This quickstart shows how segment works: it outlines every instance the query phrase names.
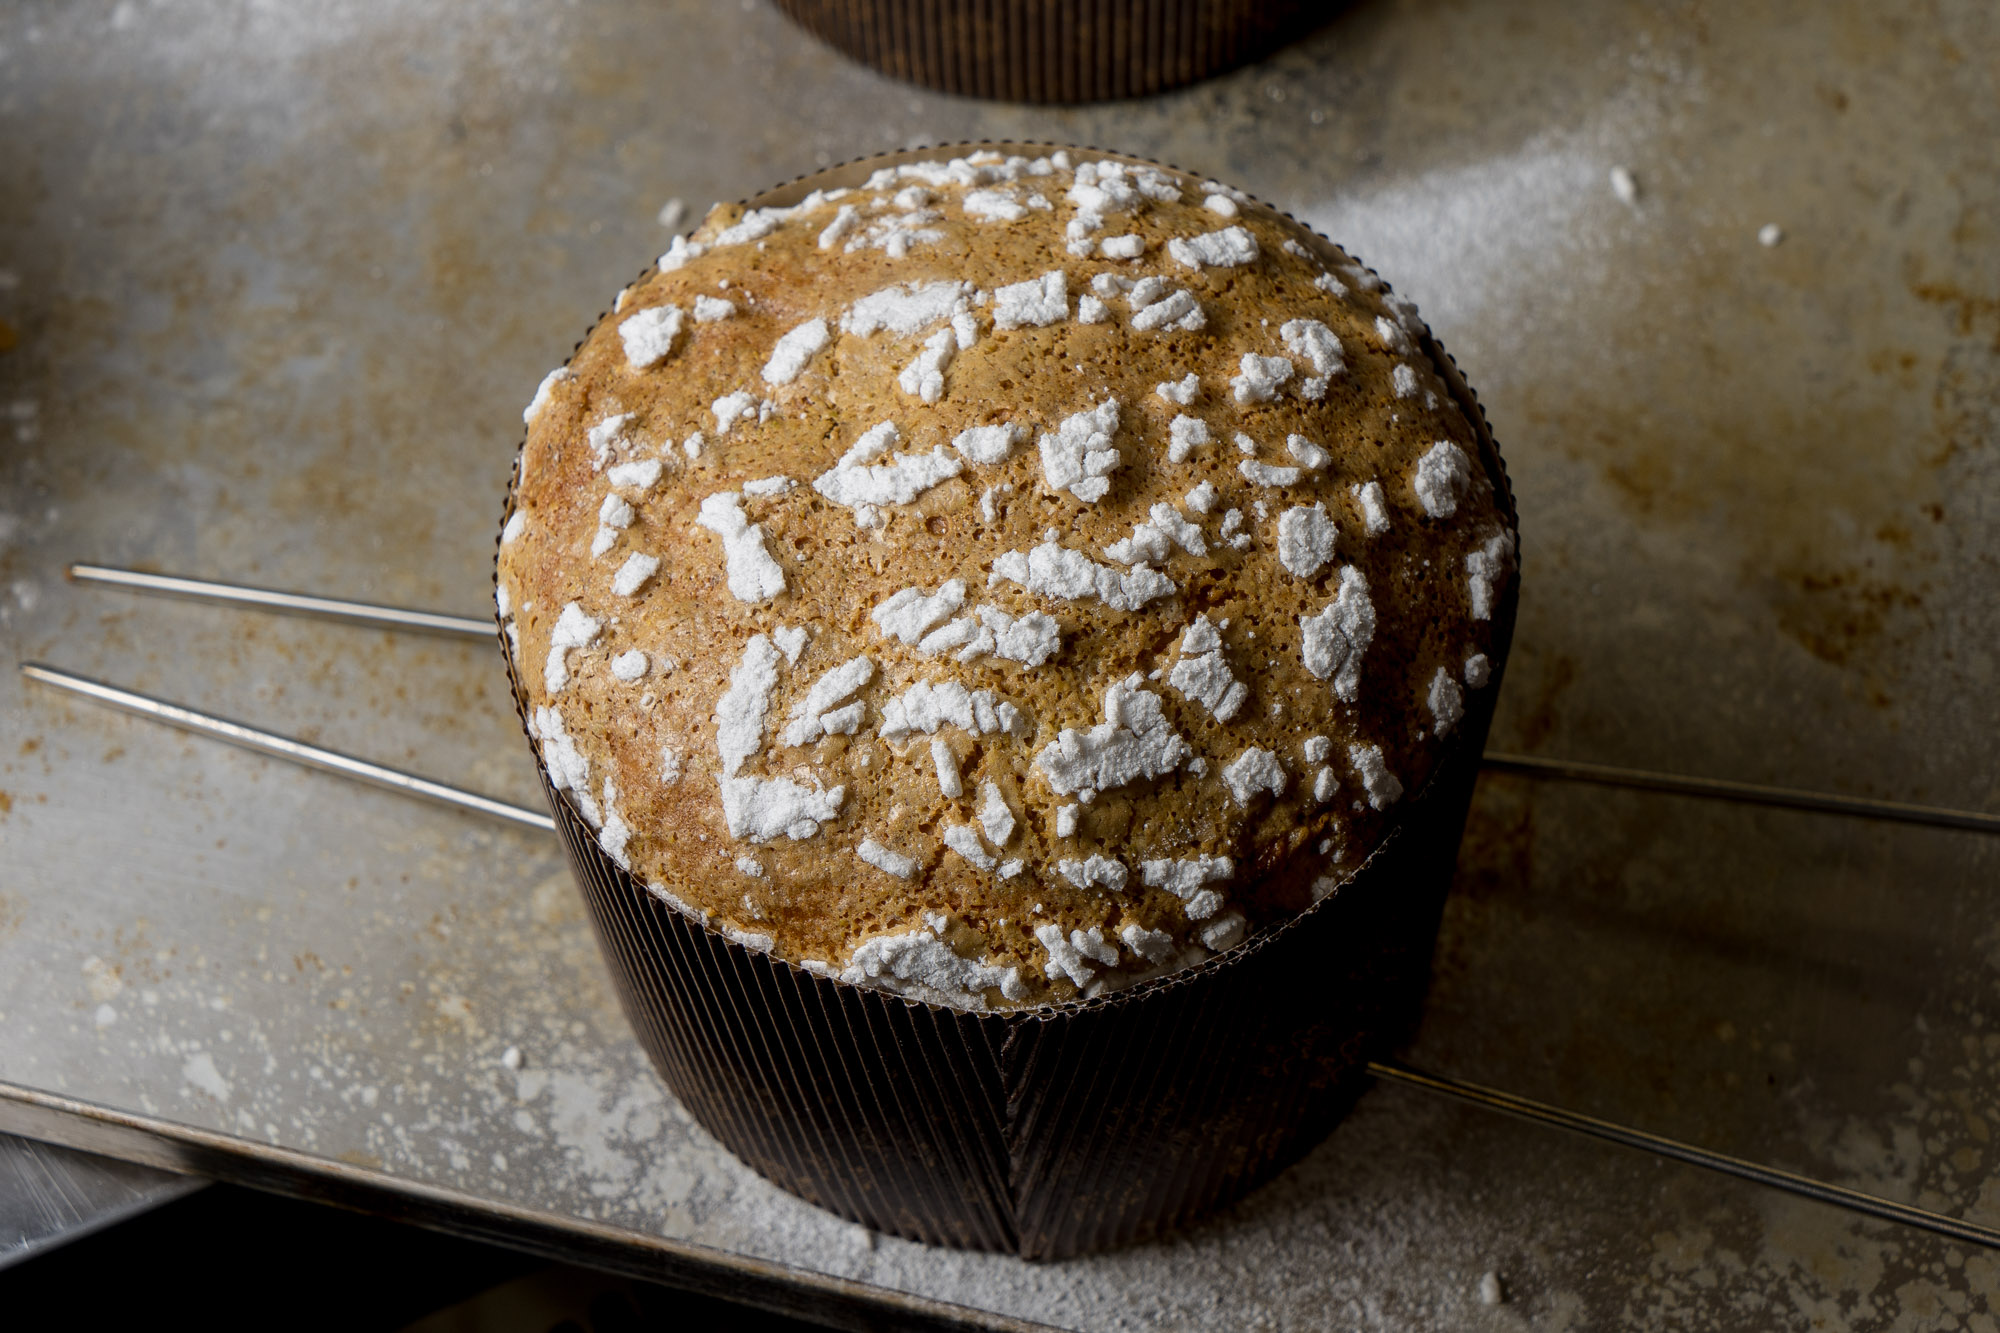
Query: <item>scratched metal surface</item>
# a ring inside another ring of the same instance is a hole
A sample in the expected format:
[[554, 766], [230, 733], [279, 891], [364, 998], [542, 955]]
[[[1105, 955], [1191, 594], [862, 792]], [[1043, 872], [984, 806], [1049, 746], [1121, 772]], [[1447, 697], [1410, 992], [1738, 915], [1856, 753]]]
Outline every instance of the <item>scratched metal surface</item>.
[[[1070, 111], [1005, 108], [920, 94], [844, 64], [757, 3], [338, 3], [308, 7], [128, 2], [12, 5], [0, 21], [0, 657], [45, 659], [524, 801], [533, 786], [496, 662], [482, 649], [68, 589], [64, 561], [123, 562], [451, 610], [478, 608], [520, 404], [620, 283], [664, 244], [660, 205], [738, 196], [832, 160], [922, 140], [1016, 136], [1113, 145], [1233, 180], [1319, 224], [1415, 296], [1485, 397], [1520, 493], [1527, 582], [1495, 743], [1512, 750], [2000, 809], [1994, 746], [2000, 520], [1999, 14], [1970, 0], [1898, 15], [1870, 5], [1359, 4], [1268, 64], [1162, 100]], [[0, 1077], [517, 1204], [618, 1223], [1071, 1327], [1992, 1328], [2000, 1265], [1988, 1256], [1384, 1087], [1303, 1164], [1223, 1217], [1167, 1244], [1045, 1268], [863, 1239], [746, 1175], [663, 1096], [618, 1017], [554, 845], [62, 702], [0, 679]], [[1994, 1223], [2000, 1044], [1993, 839], [1497, 777], [1483, 783], [1414, 1062]], [[1606, 183], [1618, 164], [1639, 183], [1628, 205]], [[1478, 1303], [1488, 1269], [1509, 1299]]]
[[0, 1270], [89, 1233], [202, 1188], [204, 1181], [0, 1133]]

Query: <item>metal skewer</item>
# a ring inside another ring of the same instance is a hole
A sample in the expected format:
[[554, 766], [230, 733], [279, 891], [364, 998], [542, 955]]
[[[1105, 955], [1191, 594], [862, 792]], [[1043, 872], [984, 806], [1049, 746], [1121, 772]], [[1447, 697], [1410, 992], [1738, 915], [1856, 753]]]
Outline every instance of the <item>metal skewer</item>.
[[[1956, 1240], [2000, 1250], [2000, 1229], [1994, 1229], [1714, 1151], [1498, 1090], [1427, 1073], [1397, 1062], [1371, 1061], [1365, 1066], [1369, 1075], [1492, 1109], [1531, 1122], [1602, 1139], [1872, 1217], [1915, 1227]], [[26, 677], [98, 703], [274, 757], [463, 810], [550, 832], [555, 824], [548, 814], [516, 806], [40, 664], [23, 663], [20, 669]]]
[[72, 564], [68, 571], [72, 580], [138, 592], [216, 604], [245, 607], [383, 629], [412, 631], [492, 641], [497, 633], [493, 621], [297, 593], [88, 564]]
[[25, 677], [101, 704], [266, 755], [422, 799], [552, 833], [555, 829], [553, 818], [545, 812], [524, 808], [345, 754], [218, 717], [41, 664], [24, 662], [19, 669]]
[[[1993, 814], [1581, 762], [1489, 751], [1482, 758], [1483, 767], [1495, 772], [1657, 791], [1672, 794], [1987, 833], [2000, 833], [2000, 814]], [[387, 629], [405, 629], [492, 641], [496, 633], [490, 621], [104, 566], [74, 563], [68, 572], [77, 581], [191, 600], [247, 607]]]

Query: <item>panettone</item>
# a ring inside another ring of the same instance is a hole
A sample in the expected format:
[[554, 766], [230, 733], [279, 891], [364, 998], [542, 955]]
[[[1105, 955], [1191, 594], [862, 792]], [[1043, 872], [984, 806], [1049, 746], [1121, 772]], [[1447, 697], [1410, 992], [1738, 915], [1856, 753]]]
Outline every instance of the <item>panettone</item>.
[[1366, 860], [1434, 769], [1503, 650], [1494, 615], [1515, 578], [1513, 530], [1497, 464], [1409, 304], [1289, 218], [1213, 181], [1079, 151], [902, 163], [787, 207], [722, 206], [643, 275], [535, 396], [499, 562], [498, 605], [546, 775], [595, 829], [600, 849], [656, 895], [738, 943], [823, 975], [965, 1010], [1004, 1009], [1084, 998], [1187, 966], [1305, 910]]

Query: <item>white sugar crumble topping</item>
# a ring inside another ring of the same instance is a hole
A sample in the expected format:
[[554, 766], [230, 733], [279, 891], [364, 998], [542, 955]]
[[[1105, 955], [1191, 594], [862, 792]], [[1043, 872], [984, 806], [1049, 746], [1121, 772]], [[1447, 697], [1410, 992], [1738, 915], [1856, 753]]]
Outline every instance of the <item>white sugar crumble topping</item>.
[[556, 386], [573, 376], [567, 367], [559, 367], [549, 372], [540, 382], [533, 397], [522, 413], [523, 424], [531, 426], [553, 396]]
[[524, 511], [517, 508], [509, 517], [504, 526], [501, 537], [501, 545], [506, 546], [518, 539], [525, 530], [526, 524], [526, 516]]
[[1405, 399], [1415, 397], [1419, 391], [1419, 386], [1416, 372], [1408, 363], [1397, 362], [1392, 369], [1392, 388], [1396, 399]]
[[632, 683], [644, 677], [648, 670], [649, 662], [646, 654], [642, 650], [634, 649], [618, 655], [612, 659], [610, 666], [613, 677], [624, 683]]
[[1216, 953], [1224, 952], [1242, 942], [1247, 934], [1247, 921], [1240, 913], [1230, 912], [1216, 919], [1200, 932], [1203, 946]]
[[1288, 571], [1301, 578], [1310, 578], [1335, 557], [1337, 529], [1321, 503], [1316, 503], [1309, 507], [1297, 506], [1287, 510], [1279, 517], [1277, 551], [1280, 563]]
[[1038, 278], [997, 288], [993, 294], [993, 315], [995, 327], [1002, 330], [1023, 327], [1045, 327], [1068, 317], [1066, 276], [1062, 270], [1053, 270]]
[[970, 662], [989, 655], [1015, 661], [1032, 668], [1041, 666], [1060, 650], [1060, 626], [1051, 616], [1033, 611], [1017, 618], [995, 606], [980, 605], [971, 616], [961, 617], [927, 634], [916, 644], [917, 652], [928, 657], [951, 651], [958, 662]]
[[967, 215], [982, 221], [1013, 222], [1028, 216], [1028, 207], [1021, 202], [1018, 194], [1011, 190], [977, 189], [965, 192], [961, 200], [961, 207]]
[[1204, 886], [1228, 880], [1234, 874], [1234, 865], [1231, 857], [1204, 855], [1186, 859], [1159, 859], [1143, 861], [1140, 869], [1146, 886], [1164, 889], [1182, 901], [1185, 915], [1193, 922], [1210, 918], [1221, 909], [1223, 899], [1219, 892]]
[[1113, 259], [1136, 259], [1141, 257], [1145, 250], [1145, 239], [1137, 233], [1103, 238], [1098, 242], [1097, 251], [1103, 257]]
[[1262, 356], [1254, 353], [1245, 353], [1240, 360], [1240, 373], [1230, 379], [1235, 402], [1244, 405], [1264, 403], [1274, 400], [1283, 384], [1294, 374], [1295, 368], [1287, 358]]
[[726, 826], [732, 838], [759, 844], [783, 835], [797, 841], [817, 835], [820, 825], [837, 817], [846, 789], [844, 785], [824, 790], [800, 785], [788, 779], [768, 779], [753, 777], [722, 777], [719, 782]]
[[684, 236], [678, 235], [672, 238], [668, 250], [658, 258], [657, 267], [662, 273], [675, 271], [683, 267], [688, 262], [705, 254], [708, 248], [706, 244], [690, 241]]
[[589, 763], [567, 733], [561, 716], [556, 708], [544, 706], [535, 708], [528, 731], [539, 743], [544, 765], [552, 787], [559, 791], [567, 790], [579, 796], [579, 804], [589, 802], [592, 808], [589, 814], [593, 824], [599, 822], [594, 801], [589, 794]]
[[978, 814], [979, 823], [988, 841], [996, 847], [1003, 847], [1013, 835], [1017, 820], [996, 784], [986, 780], [981, 786], [981, 802]]
[[666, 305], [643, 310], [625, 319], [618, 329], [629, 368], [635, 371], [649, 369], [667, 358], [682, 327], [685, 313], [678, 306]]
[[1282, 795], [1288, 783], [1287, 775], [1274, 753], [1258, 747], [1249, 747], [1222, 770], [1220, 776], [1238, 806], [1247, 808], [1255, 794], [1264, 790], [1275, 798]]
[[963, 787], [957, 759], [949, 744], [943, 738], [934, 738], [929, 745], [940, 791], [948, 799], [956, 800], [963, 795]]
[[1084, 324], [1098, 324], [1110, 322], [1111, 312], [1108, 306], [1093, 295], [1085, 294], [1079, 298], [1077, 313], [1078, 322]]
[[746, 855], [737, 857], [734, 863], [736, 868], [740, 873], [753, 878], [763, 878], [767, 876], [763, 864], [753, 857]]
[[1031, 432], [1026, 426], [1013, 423], [972, 427], [961, 432], [952, 439], [953, 447], [970, 462], [990, 466], [1005, 461], [1018, 445], [1025, 442]]
[[1426, 513], [1433, 518], [1451, 518], [1472, 485], [1471, 462], [1457, 444], [1442, 440], [1434, 444], [1419, 460], [1413, 480], [1413, 488]]
[[1468, 657], [1463, 668], [1463, 677], [1468, 688], [1481, 689], [1490, 681], [1491, 665], [1486, 654], [1478, 653]]
[[1132, 953], [1146, 962], [1158, 966], [1166, 964], [1180, 952], [1172, 935], [1164, 930], [1149, 930], [1134, 923], [1129, 923], [1119, 929], [1119, 937]]
[[1204, 201], [1204, 208], [1226, 218], [1235, 218], [1239, 213], [1239, 207], [1234, 200], [1223, 194], [1211, 194]]
[[1225, 512], [1220, 530], [1220, 536], [1231, 548], [1240, 551], [1250, 548], [1253, 544], [1253, 539], [1250, 533], [1243, 530], [1243, 515], [1241, 509], [1231, 508]]
[[915, 358], [898, 374], [898, 386], [905, 393], [919, 398], [926, 403], [935, 403], [943, 396], [945, 385], [944, 373], [958, 349], [956, 335], [950, 327], [936, 331], [926, 340]]
[[1106, 691], [1103, 722], [1086, 732], [1064, 727], [1054, 742], [1037, 755], [1035, 761], [1051, 788], [1061, 795], [1108, 790], [1139, 780], [1166, 776], [1194, 752], [1165, 718], [1159, 696], [1143, 689], [1144, 678], [1135, 672]]
[[1254, 236], [1242, 226], [1233, 226], [1215, 232], [1188, 238], [1176, 238], [1168, 242], [1168, 253], [1176, 262], [1193, 269], [1208, 267], [1234, 267], [1250, 264], [1259, 257], [1259, 248]]
[[1321, 767], [1315, 777], [1313, 791], [1315, 801], [1322, 805], [1330, 803], [1338, 793], [1338, 780], [1331, 767]]
[[938, 446], [928, 455], [899, 454], [888, 464], [872, 464], [901, 440], [900, 432], [892, 422], [882, 422], [866, 431], [830, 470], [814, 480], [813, 488], [833, 503], [858, 510], [864, 506], [907, 505], [928, 489], [960, 474], [964, 466]]
[[799, 626], [786, 627], [782, 626], [773, 631], [771, 637], [775, 643], [784, 654], [789, 664], [796, 664], [809, 640], [809, 632], [805, 627]]
[[1206, 315], [1195, 296], [1184, 289], [1172, 291], [1156, 301], [1140, 305], [1136, 288], [1133, 298], [1134, 311], [1130, 324], [1138, 331], [1175, 331], [1196, 332], [1206, 327]]
[[1288, 352], [1305, 358], [1316, 376], [1330, 378], [1343, 372], [1345, 368], [1343, 348], [1334, 332], [1323, 322], [1313, 319], [1294, 319], [1284, 323], [1280, 329], [1281, 340]]
[[664, 465], [660, 459], [652, 458], [617, 464], [610, 467], [606, 473], [607, 479], [611, 485], [633, 490], [642, 497], [656, 485], [663, 471]]
[[1377, 334], [1387, 351], [1402, 356], [1415, 355], [1416, 347], [1408, 334], [1401, 325], [1388, 317], [1378, 316], [1374, 322]]
[[1203, 481], [1187, 493], [1184, 498], [1189, 507], [1197, 512], [1205, 515], [1211, 511], [1218, 497], [1218, 493], [1212, 483]]
[[1270, 487], [1283, 487], [1295, 485], [1302, 475], [1302, 468], [1272, 465], [1259, 461], [1246, 459], [1238, 463], [1238, 470], [1243, 477], [1254, 485]]
[[550, 649], [545, 667], [544, 684], [546, 692], [551, 695], [559, 693], [570, 679], [565, 655], [568, 650], [586, 648], [594, 642], [601, 630], [601, 623], [585, 614], [577, 602], [566, 603], [551, 633]]
[[742, 494], [755, 497], [765, 497], [789, 492], [795, 485], [793, 478], [779, 475], [749, 481], [742, 484]]
[[1158, 396], [1171, 403], [1181, 406], [1191, 405], [1199, 394], [1199, 376], [1191, 372], [1178, 381], [1163, 382], [1155, 386], [1155, 391]]
[[806, 697], [796, 702], [790, 711], [788, 724], [781, 738], [784, 745], [796, 747], [809, 745], [833, 729], [827, 726], [828, 715], [869, 683], [875, 675], [875, 663], [867, 656], [858, 656], [823, 673], [810, 688]]
[[1511, 533], [1503, 531], [1488, 539], [1480, 549], [1468, 553], [1466, 561], [1470, 607], [1473, 619], [1490, 620], [1494, 607], [1495, 586], [1505, 577], [1514, 548], [1514, 539]]
[[889, 286], [856, 300], [841, 317], [839, 323], [843, 332], [866, 337], [884, 329], [898, 336], [911, 336], [940, 321], [948, 321], [956, 314], [970, 313], [976, 289], [970, 282], [938, 281]]
[[1336, 696], [1348, 703], [1358, 699], [1361, 660], [1373, 638], [1377, 619], [1363, 575], [1351, 565], [1340, 570], [1341, 584], [1335, 599], [1316, 616], [1300, 618], [1303, 664], [1317, 679], [1333, 679]]
[[1136, 524], [1131, 535], [1106, 547], [1105, 552], [1111, 559], [1130, 565], [1164, 562], [1176, 547], [1199, 558], [1207, 554], [1206, 540], [1200, 528], [1164, 502], [1156, 502], [1149, 511], [1148, 521]]
[[705, 497], [700, 508], [697, 524], [717, 535], [723, 541], [727, 584], [732, 595], [740, 601], [753, 604], [765, 601], [786, 590], [786, 580], [783, 570], [765, 548], [765, 535], [761, 525], [748, 523], [741, 509], [741, 495], [734, 492], [721, 492]]
[[734, 425], [753, 419], [761, 423], [775, 413], [777, 407], [769, 400], [760, 400], [746, 390], [736, 390], [715, 400], [711, 407], [716, 423], [716, 431], [719, 436], [728, 434]]
[[1027, 552], [1008, 551], [995, 558], [988, 587], [1004, 580], [1014, 582], [1031, 592], [1064, 600], [1095, 598], [1113, 610], [1134, 612], [1156, 598], [1173, 594], [1177, 588], [1164, 574], [1141, 565], [1124, 574], [1092, 560], [1082, 553], [1046, 541]]
[[1302, 745], [1302, 754], [1307, 763], [1324, 763], [1331, 754], [1331, 739], [1323, 735], [1316, 735], [1306, 739]]
[[955, 680], [936, 683], [919, 681], [882, 705], [882, 719], [877, 733], [885, 739], [894, 739], [916, 732], [933, 735], [948, 724], [974, 735], [1018, 732], [1025, 722], [1013, 704], [997, 700], [989, 689], [970, 690]]
[[1109, 491], [1108, 474], [1121, 465], [1121, 455], [1110, 443], [1120, 421], [1120, 404], [1113, 398], [1093, 408], [1073, 414], [1063, 421], [1056, 432], [1041, 434], [1038, 443], [1046, 484], [1053, 490], [1069, 490], [1078, 500], [1093, 504]]
[[631, 597], [636, 595], [644, 585], [657, 571], [660, 565], [659, 559], [641, 552], [633, 552], [622, 564], [613, 579], [612, 590], [618, 596]]
[[1388, 531], [1391, 525], [1387, 507], [1386, 495], [1379, 481], [1371, 481], [1353, 486], [1351, 492], [1362, 512], [1365, 530], [1369, 536], [1378, 536]]
[[1065, 858], [1057, 862], [1057, 871], [1078, 888], [1100, 886], [1116, 892], [1124, 889], [1129, 877], [1129, 870], [1119, 861], [1096, 854], [1092, 854], [1083, 859]]
[[1001, 967], [960, 957], [932, 930], [918, 929], [904, 933], [874, 937], [857, 945], [846, 967], [838, 975], [847, 984], [871, 986], [922, 1001], [977, 1011], [989, 1007], [985, 991], [997, 988], [1006, 999], [1020, 1001], [1028, 994], [1017, 967]]
[[1206, 615], [1197, 616], [1184, 632], [1180, 645], [1180, 656], [1168, 676], [1168, 683], [1185, 697], [1206, 707], [1219, 723], [1229, 723], [1239, 712], [1248, 695], [1248, 687], [1237, 681], [1227, 663], [1219, 634]]
[[964, 605], [966, 588], [962, 580], [952, 579], [941, 585], [935, 594], [925, 594], [921, 588], [904, 588], [876, 606], [869, 614], [881, 632], [908, 645], [916, 645], [934, 628], [949, 619]]
[[599, 526], [591, 548], [592, 557], [599, 557], [616, 545], [617, 533], [629, 527], [635, 519], [635, 509], [621, 497], [613, 493], [607, 495], [599, 510]]
[[915, 873], [918, 864], [913, 858], [894, 851], [872, 838], [865, 838], [856, 849], [857, 856], [866, 863], [886, 873], [901, 879], [910, 879]]
[[[1073, 940], [1065, 937], [1061, 926], [1046, 923], [1035, 926], [1035, 936], [1048, 953], [1044, 971], [1049, 980], [1066, 979], [1079, 987], [1087, 986], [1097, 975], [1080, 946], [1090, 946], [1091, 938], [1081, 931], [1073, 932]], [[1092, 927], [1100, 944], [1102, 939], [1100, 928]], [[1114, 963], [1116, 956], [1114, 949], [1112, 955]]]
[[1200, 419], [1183, 414], [1175, 417], [1170, 424], [1168, 457], [1171, 462], [1184, 462], [1196, 448], [1210, 443], [1212, 438], [1208, 425]]
[[799, 376], [813, 357], [827, 346], [831, 336], [825, 319], [816, 317], [798, 325], [779, 337], [761, 372], [764, 382], [773, 385], [789, 384]]
[[762, 750], [763, 728], [770, 700], [778, 685], [776, 666], [779, 654], [767, 637], [759, 633], [747, 641], [738, 665], [732, 670], [729, 688], [718, 698], [713, 718], [716, 729], [716, 748], [726, 777], [736, 777], [744, 760]]
[[1331, 455], [1322, 447], [1298, 434], [1289, 434], [1286, 439], [1286, 451], [1295, 461], [1308, 470], [1318, 470], [1324, 468], [1331, 460]]
[[1074, 803], [1069, 803], [1058, 808], [1055, 823], [1055, 835], [1060, 838], [1072, 837], [1077, 833], [1080, 821], [1081, 805]]
[[616, 446], [623, 443], [624, 428], [632, 420], [632, 414], [624, 413], [607, 417], [586, 431], [586, 444], [592, 453], [593, 471], [600, 471], [612, 460]]
[[1377, 811], [1382, 810], [1400, 798], [1404, 790], [1401, 781], [1388, 771], [1380, 747], [1373, 744], [1352, 744], [1348, 750], [1350, 762], [1362, 782], [1370, 806]]
[[948, 848], [982, 871], [992, 871], [998, 863], [996, 858], [984, 848], [976, 831], [969, 825], [946, 825], [942, 833], [942, 840]]
[[1435, 735], [1441, 737], [1453, 730], [1464, 715], [1462, 691], [1447, 669], [1439, 667], [1428, 688], [1427, 703], [1435, 719], [1433, 731]]
[[711, 323], [726, 319], [734, 315], [738, 307], [729, 300], [701, 295], [697, 295], [693, 303], [693, 317], [697, 323]]

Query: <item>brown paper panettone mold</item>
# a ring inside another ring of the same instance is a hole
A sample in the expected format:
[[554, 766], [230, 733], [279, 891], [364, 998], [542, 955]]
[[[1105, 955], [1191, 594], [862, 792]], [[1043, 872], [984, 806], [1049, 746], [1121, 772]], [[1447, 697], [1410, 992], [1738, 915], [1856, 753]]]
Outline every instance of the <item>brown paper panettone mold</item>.
[[1337, 7], [1303, 0], [897, 0], [778, 0], [779, 8], [801, 26], [846, 55], [888, 75], [940, 91], [990, 99], [1039, 103], [1075, 103], [1146, 96], [1188, 84], [1255, 60], [1328, 20]]
[[[802, 1197], [873, 1228], [923, 1241], [1053, 1258], [1124, 1244], [1181, 1224], [1256, 1184], [1317, 1141], [1354, 1095], [1360, 1062], [1391, 1047], [1413, 1021], [1511, 631], [1518, 583], [1509, 562], [1482, 632], [1491, 681], [1463, 693], [1464, 717], [1411, 771], [1411, 791], [1352, 840], [1357, 854], [1333, 871], [1299, 838], [1265, 832], [1256, 877], [1318, 887], [1319, 902], [1228, 884], [1255, 920], [1248, 941], [1109, 993], [1051, 983], [1009, 1009], [996, 990], [954, 1007], [838, 980], [839, 964], [810, 971], [791, 962], [803, 953], [724, 920], [688, 914], [689, 892], [649, 892], [540, 764], [562, 835], [629, 1018], [668, 1084], [698, 1120], [755, 1169]], [[1511, 542], [1514, 501], [1482, 411], [1451, 360], [1424, 329], [1411, 351], [1463, 418], [1466, 446]], [[886, 155], [819, 173], [750, 201], [746, 208], [790, 206], [817, 190], [856, 185], [881, 168], [992, 149], [1020, 155], [1053, 151], [1037, 145], [964, 145]], [[1317, 263], [1363, 273], [1322, 237], [1232, 191], [1247, 216], [1281, 220]], [[509, 642], [508, 669], [532, 736], [538, 692]], [[867, 404], [831, 427], [829, 460], [874, 419]], [[646, 309], [647, 295], [651, 269], [620, 298], [624, 311]], [[870, 629], [863, 605], [844, 628], [857, 644]], [[852, 879], [874, 872], [849, 861], [827, 874]], [[1076, 161], [1141, 161], [1072, 148]], [[506, 514], [513, 519], [523, 466], [518, 458]], [[715, 649], [725, 676], [740, 639]], [[503, 639], [522, 633], [503, 615]]]

